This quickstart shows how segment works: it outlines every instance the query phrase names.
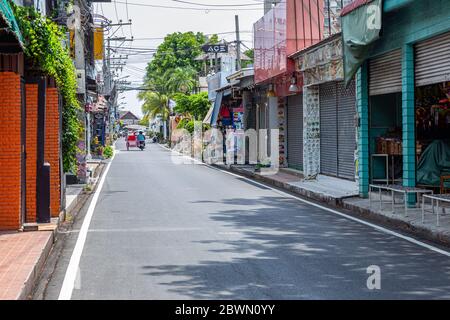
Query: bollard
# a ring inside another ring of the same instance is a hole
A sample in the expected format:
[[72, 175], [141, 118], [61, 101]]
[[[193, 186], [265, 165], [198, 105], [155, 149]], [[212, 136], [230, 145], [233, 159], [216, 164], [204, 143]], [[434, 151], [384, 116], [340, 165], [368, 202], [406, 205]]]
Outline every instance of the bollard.
[[50, 164], [46, 162], [42, 167], [40, 174], [38, 189], [39, 190], [38, 194], [37, 209], [37, 223], [51, 223], [50, 202]]

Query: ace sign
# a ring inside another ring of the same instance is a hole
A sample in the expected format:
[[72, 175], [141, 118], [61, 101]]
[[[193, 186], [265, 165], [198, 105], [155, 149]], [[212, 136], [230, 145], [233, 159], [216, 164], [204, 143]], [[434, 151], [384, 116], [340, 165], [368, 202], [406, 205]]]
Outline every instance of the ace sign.
[[219, 45], [204, 45], [202, 48], [202, 50], [206, 53], [228, 53], [228, 46], [226, 45], [221, 44]]

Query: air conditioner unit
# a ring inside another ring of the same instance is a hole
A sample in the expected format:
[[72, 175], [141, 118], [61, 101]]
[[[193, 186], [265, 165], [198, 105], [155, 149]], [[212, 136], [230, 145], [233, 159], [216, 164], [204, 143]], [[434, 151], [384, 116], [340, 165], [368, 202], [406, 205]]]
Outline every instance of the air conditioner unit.
[[85, 94], [86, 92], [86, 74], [85, 70], [77, 69], [77, 93], [80, 94]]

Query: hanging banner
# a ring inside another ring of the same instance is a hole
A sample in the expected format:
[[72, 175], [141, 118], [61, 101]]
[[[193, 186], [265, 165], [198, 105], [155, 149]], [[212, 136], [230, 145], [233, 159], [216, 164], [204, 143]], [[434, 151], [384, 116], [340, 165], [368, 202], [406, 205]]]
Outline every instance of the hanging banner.
[[344, 55], [344, 78], [347, 86], [348, 85], [360, 67], [367, 58], [372, 44], [379, 38], [382, 25], [382, 18], [383, 0], [357, 0], [343, 10], [342, 15], [342, 28]]
[[97, 60], [102, 60], [104, 55], [104, 36], [103, 29], [101, 28], [95, 28], [94, 35], [94, 59]]

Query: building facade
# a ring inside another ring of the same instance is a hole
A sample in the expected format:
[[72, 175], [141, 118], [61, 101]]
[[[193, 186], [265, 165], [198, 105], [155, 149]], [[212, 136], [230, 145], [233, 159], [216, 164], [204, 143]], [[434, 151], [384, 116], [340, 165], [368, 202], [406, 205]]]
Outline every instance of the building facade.
[[[50, 77], [45, 76], [43, 72], [30, 66], [24, 56], [24, 41], [12, 9], [7, 0], [2, 0], [0, 8], [0, 22], [2, 30], [0, 49], [0, 90], [2, 98], [0, 102], [2, 110], [1, 116], [1, 122], [5, 129], [5, 133], [0, 138], [0, 178], [3, 182], [0, 192], [0, 230], [19, 230], [27, 224], [46, 223], [53, 217], [58, 217], [63, 206], [63, 180], [61, 134], [62, 123], [61, 110], [62, 106], [59, 92], [54, 80]], [[53, 8], [48, 4], [44, 6], [45, 2], [35, 3], [31, 1], [28, 5], [35, 6], [42, 12], [46, 12]], [[18, 0], [19, 5], [23, 4]]]
[[[400, 183], [407, 187], [422, 186], [435, 187], [444, 168], [430, 165], [428, 153], [438, 144], [450, 138], [450, 117], [448, 113], [450, 78], [450, 1], [440, 1], [386, 0], [383, 7], [381, 36], [373, 45], [356, 78], [356, 91], [358, 112], [359, 180], [360, 195], [364, 197], [368, 195], [369, 183]], [[361, 2], [359, 7], [355, 5], [352, 10], [364, 9], [365, 4]]]

